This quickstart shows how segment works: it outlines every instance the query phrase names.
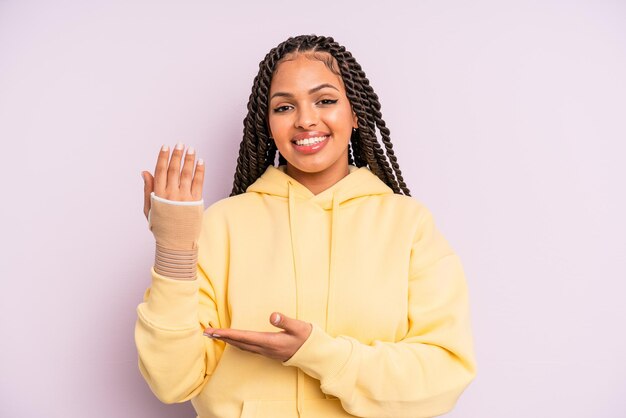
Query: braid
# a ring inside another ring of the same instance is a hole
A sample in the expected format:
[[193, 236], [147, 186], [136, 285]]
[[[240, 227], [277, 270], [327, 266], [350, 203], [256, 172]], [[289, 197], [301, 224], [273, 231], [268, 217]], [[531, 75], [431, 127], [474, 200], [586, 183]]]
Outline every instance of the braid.
[[[243, 193], [270, 165], [274, 165], [277, 153], [280, 165], [286, 164], [286, 160], [278, 151], [274, 142], [269, 136], [267, 125], [268, 99], [272, 76], [277, 66], [286, 55], [291, 53], [326, 52], [331, 56], [322, 59], [330, 70], [343, 78], [347, 97], [358, 120], [358, 129], [353, 131], [349, 143], [348, 162], [359, 167], [367, 167], [397, 194], [411, 195], [405, 183], [391, 143], [390, 132], [382, 118], [381, 105], [363, 70], [349, 51], [329, 37], [310, 35], [303, 35], [290, 38], [271, 50], [259, 64], [259, 71], [254, 80], [247, 107], [248, 112], [243, 122], [244, 130], [235, 172], [231, 196]], [[378, 131], [382, 139], [383, 150], [377, 136]]]

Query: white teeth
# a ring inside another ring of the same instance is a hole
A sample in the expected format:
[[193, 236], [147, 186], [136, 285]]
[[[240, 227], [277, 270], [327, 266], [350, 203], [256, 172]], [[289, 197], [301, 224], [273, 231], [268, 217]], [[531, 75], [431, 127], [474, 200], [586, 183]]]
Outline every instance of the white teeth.
[[296, 144], [301, 146], [306, 145], [312, 145], [323, 141], [329, 136], [322, 136], [320, 137], [314, 137], [296, 141]]

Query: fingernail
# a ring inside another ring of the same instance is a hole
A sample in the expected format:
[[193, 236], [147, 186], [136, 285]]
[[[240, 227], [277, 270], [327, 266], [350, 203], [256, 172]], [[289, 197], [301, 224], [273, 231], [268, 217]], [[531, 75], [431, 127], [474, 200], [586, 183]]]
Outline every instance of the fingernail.
[[144, 172], [141, 172], [141, 177], [145, 184], [145, 179]]
[[191, 155], [195, 154], [195, 151], [193, 147], [189, 147], [187, 151], [188, 156], [189, 155]]
[[281, 320], [281, 318], [280, 314], [276, 314], [275, 320], [272, 322], [275, 324], [279, 324]]
[[164, 152], [169, 150], [168, 146], [166, 145], [162, 145], [161, 151], [165, 151]]
[[203, 159], [199, 159], [197, 162], [198, 165], [204, 165], [204, 163]]
[[184, 144], [182, 142], [178, 142], [180, 143], [177, 143], [176, 148], [175, 146], [176, 150], [182, 150], [184, 148]]

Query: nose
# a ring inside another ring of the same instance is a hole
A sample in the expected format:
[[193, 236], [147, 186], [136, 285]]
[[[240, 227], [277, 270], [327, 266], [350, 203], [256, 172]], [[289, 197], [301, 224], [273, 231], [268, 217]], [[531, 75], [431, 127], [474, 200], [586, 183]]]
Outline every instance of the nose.
[[305, 129], [316, 126], [319, 120], [319, 116], [317, 110], [312, 106], [300, 106], [298, 110], [297, 116], [295, 122], [295, 127]]

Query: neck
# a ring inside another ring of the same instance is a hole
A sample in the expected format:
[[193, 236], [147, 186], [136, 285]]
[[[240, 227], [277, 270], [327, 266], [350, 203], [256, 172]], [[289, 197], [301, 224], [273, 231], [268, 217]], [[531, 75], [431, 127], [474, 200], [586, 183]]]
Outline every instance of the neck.
[[349, 174], [349, 168], [346, 160], [346, 164], [339, 165], [338, 167], [331, 167], [321, 172], [308, 173], [300, 170], [288, 163], [285, 172], [308, 189], [315, 195], [320, 193], [329, 188]]

